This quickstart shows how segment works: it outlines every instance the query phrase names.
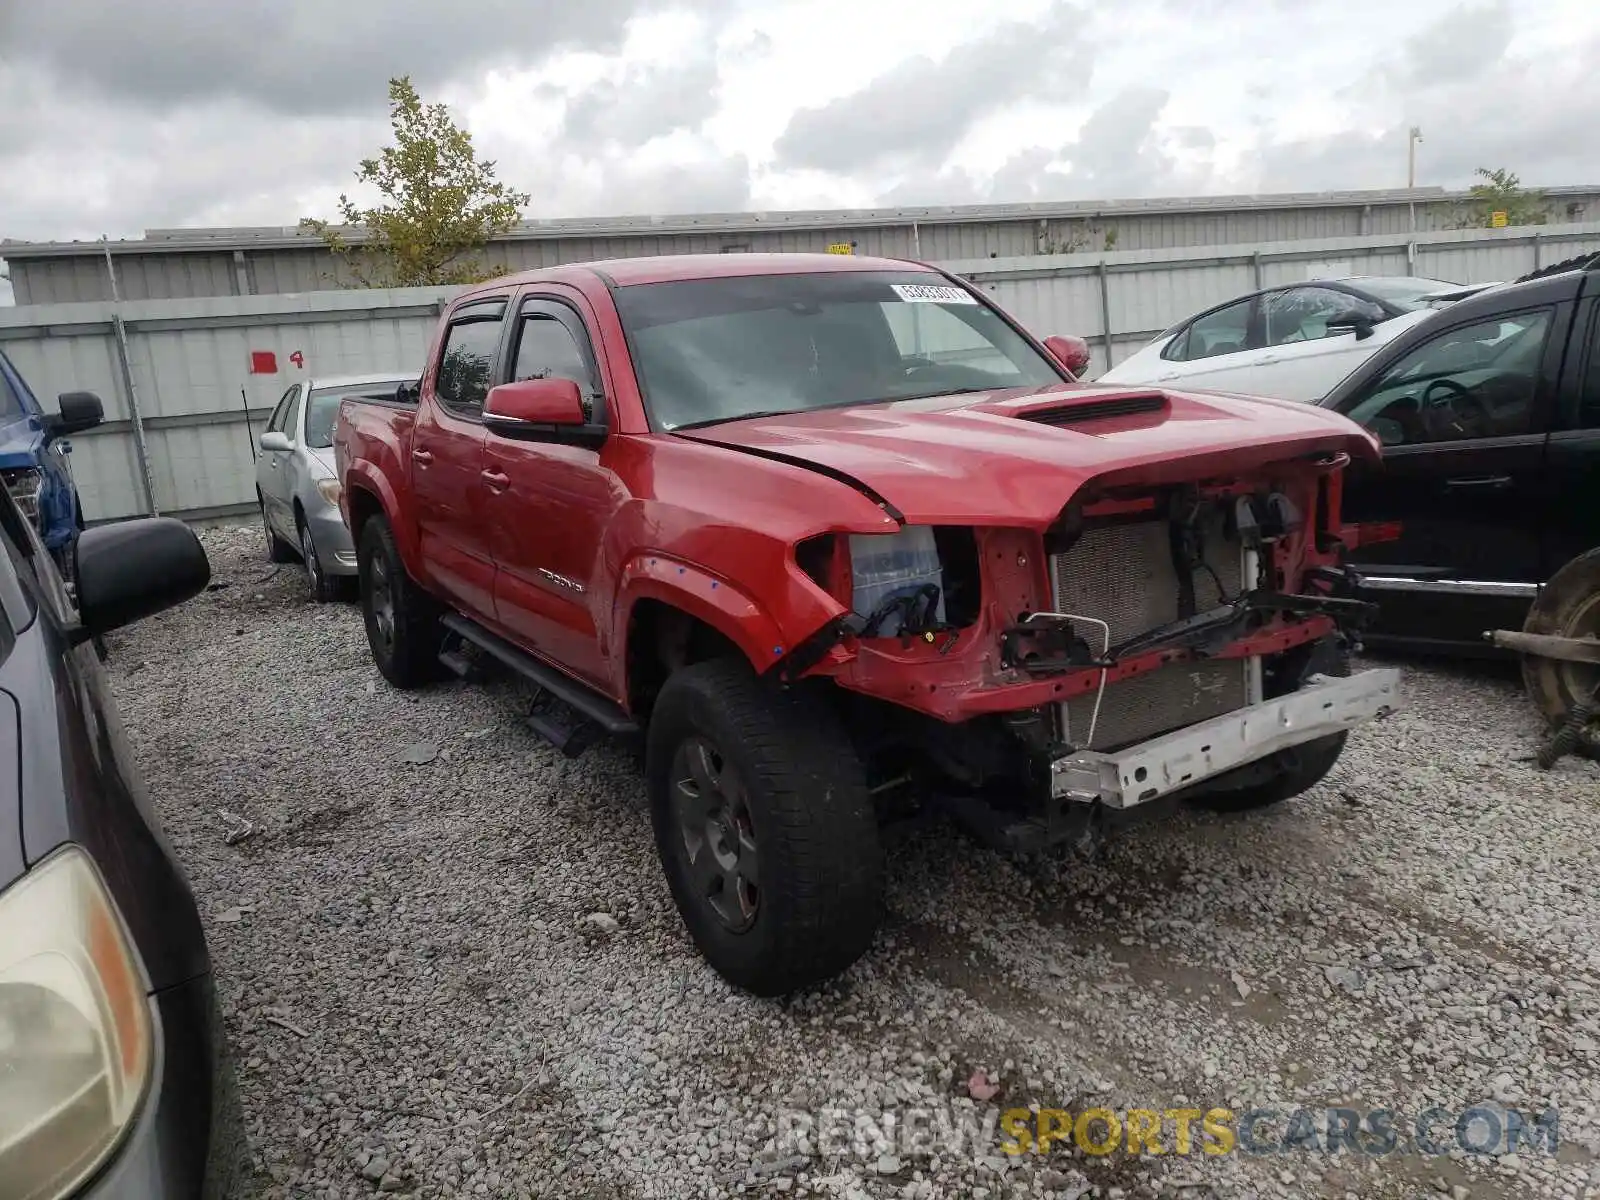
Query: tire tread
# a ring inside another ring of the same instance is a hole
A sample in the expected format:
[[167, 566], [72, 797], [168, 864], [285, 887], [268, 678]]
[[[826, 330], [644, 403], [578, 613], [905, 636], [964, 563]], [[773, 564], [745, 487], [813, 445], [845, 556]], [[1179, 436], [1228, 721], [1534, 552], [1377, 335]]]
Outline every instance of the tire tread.
[[[831, 712], [806, 693], [758, 678], [742, 660], [720, 659], [694, 665], [674, 674], [662, 691], [650, 729], [649, 766], [659, 845], [671, 880], [668, 835], [676, 830], [667, 811], [664, 781], [682, 722], [738, 747], [718, 746], [752, 768], [763, 799], [756, 831], [762, 857], [762, 904], [777, 909], [783, 920], [765, 930], [766, 945], [754, 961], [721, 962], [686, 911], [684, 920], [715, 967], [739, 986], [761, 995], [781, 995], [838, 974], [866, 952], [882, 916], [883, 870], [876, 816], [860, 763]], [[788, 863], [780, 878], [773, 875], [773, 863]]]

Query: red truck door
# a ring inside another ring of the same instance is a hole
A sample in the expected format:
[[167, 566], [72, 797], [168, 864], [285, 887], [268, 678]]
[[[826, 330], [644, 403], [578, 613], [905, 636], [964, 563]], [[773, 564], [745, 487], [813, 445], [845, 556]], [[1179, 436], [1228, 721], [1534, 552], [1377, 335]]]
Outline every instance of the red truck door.
[[[497, 568], [495, 595], [499, 623], [524, 645], [568, 671], [602, 687], [607, 681], [592, 607], [603, 534], [624, 493], [616, 476], [605, 464], [603, 450], [553, 441], [528, 441], [502, 437], [490, 431], [485, 442], [485, 464], [490, 479], [489, 528]], [[522, 302], [511, 335], [509, 381], [543, 377], [569, 378], [577, 382], [596, 422], [605, 422], [604, 397], [594, 352], [580, 314], [559, 300], [536, 298]]]
[[481, 421], [482, 405], [491, 385], [502, 336], [507, 300], [502, 297], [464, 305], [454, 311], [439, 348], [439, 358], [426, 381], [413, 432], [411, 475], [422, 557], [432, 585], [468, 614], [494, 620], [493, 585], [495, 566], [484, 512], [488, 489], [483, 476], [485, 431]]

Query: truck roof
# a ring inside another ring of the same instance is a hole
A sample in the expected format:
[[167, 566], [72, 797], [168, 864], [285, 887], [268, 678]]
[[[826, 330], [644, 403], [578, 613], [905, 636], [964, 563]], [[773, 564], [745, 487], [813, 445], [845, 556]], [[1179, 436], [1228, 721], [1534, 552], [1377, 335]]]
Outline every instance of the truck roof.
[[670, 255], [602, 260], [536, 270], [496, 279], [483, 288], [538, 282], [570, 281], [575, 273], [598, 276], [613, 286], [621, 287], [676, 281], [765, 275], [833, 272], [891, 271], [936, 273], [933, 268], [913, 261], [851, 255], [818, 253], [729, 253]]

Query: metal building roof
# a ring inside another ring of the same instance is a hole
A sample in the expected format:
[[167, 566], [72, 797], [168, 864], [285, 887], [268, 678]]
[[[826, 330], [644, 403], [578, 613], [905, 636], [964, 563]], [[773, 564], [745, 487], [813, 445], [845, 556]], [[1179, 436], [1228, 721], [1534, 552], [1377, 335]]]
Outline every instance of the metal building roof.
[[[1425, 186], [1413, 189], [1311, 192], [1041, 203], [690, 214], [524, 220], [495, 241], [509, 241], [705, 232], [741, 233], [775, 229], [829, 230], [888, 225], [1090, 219], [1125, 216], [1315, 208], [1344, 208], [1463, 200], [1469, 193]], [[113, 240], [105, 243], [113, 254], [248, 250], [322, 246], [321, 238], [296, 226], [268, 227], [148, 229], [142, 238]], [[32, 243], [0, 239], [0, 258], [13, 259], [70, 256], [103, 252], [100, 240]], [[1541, 188], [1547, 197], [1597, 194], [1600, 185]], [[346, 230], [350, 241], [362, 241], [362, 230]]]

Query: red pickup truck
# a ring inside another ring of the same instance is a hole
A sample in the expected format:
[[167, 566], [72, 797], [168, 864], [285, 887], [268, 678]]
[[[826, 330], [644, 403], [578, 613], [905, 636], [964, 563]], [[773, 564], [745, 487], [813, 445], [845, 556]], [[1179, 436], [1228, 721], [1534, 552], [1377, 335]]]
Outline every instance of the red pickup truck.
[[419, 381], [388, 402], [346, 401], [334, 439], [346, 519], [356, 540], [365, 622], [377, 668], [398, 688], [499, 665], [537, 684], [530, 724], [571, 754], [601, 735], [641, 735], [656, 840], [673, 896], [697, 947], [728, 980], [760, 994], [780, 994], [844, 970], [871, 942], [883, 894], [880, 824], [934, 804], [994, 845], [1025, 851], [1085, 838], [1114, 819], [1176, 797], [1239, 810], [1288, 798], [1319, 780], [1336, 760], [1348, 729], [1397, 705], [1395, 671], [1348, 672], [1348, 651], [1370, 611], [1342, 560], [1355, 532], [1340, 523], [1341, 474], [1353, 456], [1375, 457], [1376, 441], [1349, 420], [1305, 404], [1076, 384], [1065, 342], [1040, 343], [965, 281], [921, 264], [845, 256], [723, 255], [613, 261], [551, 269], [483, 284], [451, 301]]

